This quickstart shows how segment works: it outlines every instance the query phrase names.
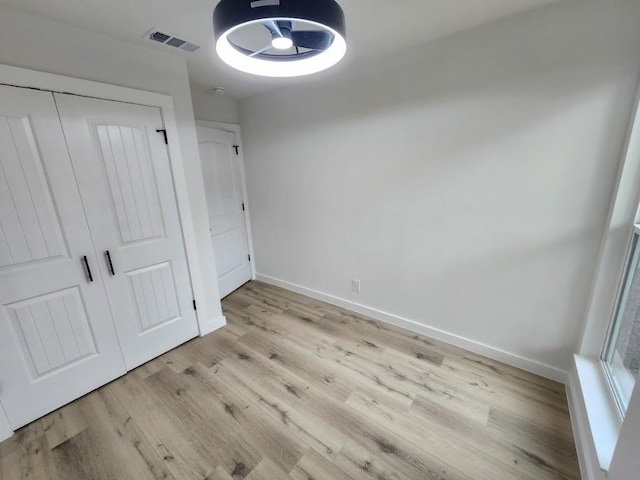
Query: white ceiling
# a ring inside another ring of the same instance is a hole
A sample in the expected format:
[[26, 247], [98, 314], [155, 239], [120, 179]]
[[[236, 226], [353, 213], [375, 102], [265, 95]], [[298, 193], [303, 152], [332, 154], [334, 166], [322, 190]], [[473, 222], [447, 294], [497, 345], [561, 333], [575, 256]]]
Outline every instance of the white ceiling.
[[[183, 56], [187, 59], [192, 87], [198, 89], [209, 89], [214, 86], [225, 87], [227, 94], [236, 98], [242, 98], [277, 87], [305, 81], [301, 79], [267, 79], [234, 72], [216, 57], [212, 29], [212, 13], [217, 0], [0, 0], [0, 5], [6, 5], [137, 44]], [[345, 12], [349, 50], [346, 59], [333, 71], [335, 75], [352, 74], [364, 69], [378, 58], [412, 47], [507, 16], [556, 1], [552, 0], [338, 0]], [[196, 54], [188, 54], [141, 39], [142, 35], [154, 27], [203, 46]]]

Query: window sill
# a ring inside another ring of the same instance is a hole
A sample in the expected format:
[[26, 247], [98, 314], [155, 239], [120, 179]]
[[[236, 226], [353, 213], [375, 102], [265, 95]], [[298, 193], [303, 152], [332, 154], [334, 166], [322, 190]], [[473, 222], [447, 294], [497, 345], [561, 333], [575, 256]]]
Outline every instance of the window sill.
[[609, 470], [623, 419], [610, 391], [601, 362], [597, 359], [575, 355], [574, 358], [580, 392], [585, 406], [587, 419], [599, 466], [601, 470], [605, 472]]

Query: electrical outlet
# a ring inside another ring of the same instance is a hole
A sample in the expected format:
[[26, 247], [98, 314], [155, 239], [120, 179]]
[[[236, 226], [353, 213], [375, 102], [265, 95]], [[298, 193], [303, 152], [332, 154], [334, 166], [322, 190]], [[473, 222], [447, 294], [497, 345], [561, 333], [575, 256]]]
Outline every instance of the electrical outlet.
[[361, 281], [354, 279], [352, 281], [352, 291], [356, 292], [360, 292], [360, 282]]

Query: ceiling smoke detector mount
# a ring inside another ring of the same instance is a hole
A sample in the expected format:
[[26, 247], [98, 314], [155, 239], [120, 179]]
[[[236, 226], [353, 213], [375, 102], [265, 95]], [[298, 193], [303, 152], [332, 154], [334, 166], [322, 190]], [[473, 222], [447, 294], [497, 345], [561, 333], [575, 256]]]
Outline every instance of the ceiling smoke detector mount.
[[340, 6], [333, 0], [315, 0], [311, 1], [289, 0], [221, 0], [214, 10], [213, 21], [217, 53], [224, 62], [241, 71], [256, 75], [274, 77], [292, 77], [306, 75], [322, 71], [333, 66], [343, 58], [347, 50], [344, 14]]

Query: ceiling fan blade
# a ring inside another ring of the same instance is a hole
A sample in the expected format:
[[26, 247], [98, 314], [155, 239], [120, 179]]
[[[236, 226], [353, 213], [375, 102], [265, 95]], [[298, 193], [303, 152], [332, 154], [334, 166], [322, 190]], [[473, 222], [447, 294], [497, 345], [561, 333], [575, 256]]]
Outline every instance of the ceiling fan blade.
[[280, 30], [286, 30], [291, 31], [293, 28], [293, 23], [292, 21], [284, 20], [278, 20], [276, 22]]
[[272, 36], [282, 37], [283, 35], [279, 25], [275, 20], [266, 20], [261, 23], [271, 32]]
[[248, 57], [253, 57], [261, 54], [273, 48], [271, 44], [270, 44], [259, 50], [248, 55]]
[[295, 31], [291, 32], [291, 36], [294, 46], [312, 50], [323, 51], [330, 47], [334, 37], [332, 33], [326, 31], [314, 30], [308, 31]]

